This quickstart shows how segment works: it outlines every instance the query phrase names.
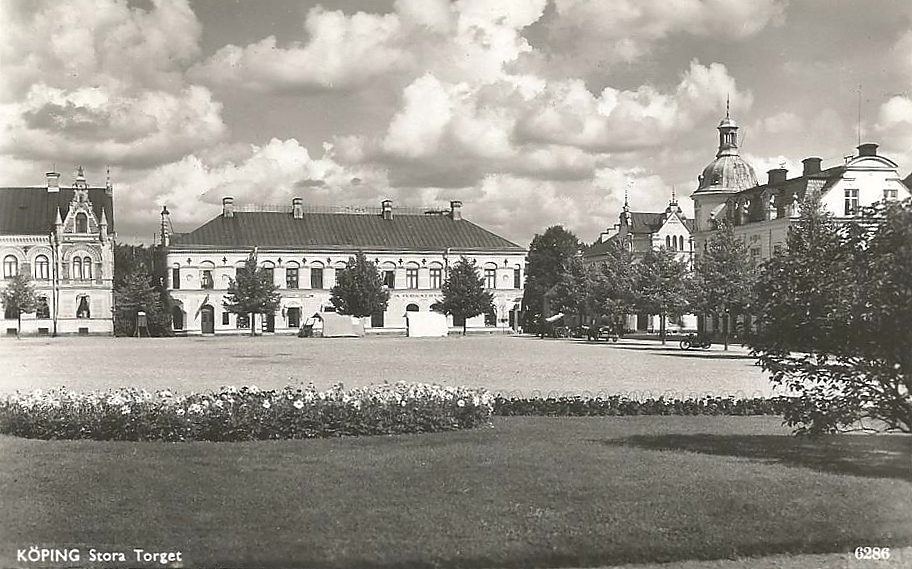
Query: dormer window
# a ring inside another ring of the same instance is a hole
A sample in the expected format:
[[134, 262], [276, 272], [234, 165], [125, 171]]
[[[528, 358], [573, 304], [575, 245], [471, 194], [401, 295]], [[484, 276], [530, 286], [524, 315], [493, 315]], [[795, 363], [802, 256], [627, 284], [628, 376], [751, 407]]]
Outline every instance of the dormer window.
[[88, 233], [88, 219], [86, 213], [77, 213], [75, 220], [76, 230], [75, 228], [76, 233]]

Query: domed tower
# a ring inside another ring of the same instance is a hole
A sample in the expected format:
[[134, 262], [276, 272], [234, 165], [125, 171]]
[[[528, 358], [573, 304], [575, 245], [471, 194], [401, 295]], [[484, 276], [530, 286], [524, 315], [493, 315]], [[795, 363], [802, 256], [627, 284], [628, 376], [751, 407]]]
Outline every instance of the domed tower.
[[725, 118], [719, 123], [719, 147], [715, 160], [706, 166], [698, 179], [698, 189], [691, 195], [695, 205], [695, 228], [697, 232], [711, 231], [713, 228], [710, 223], [716, 209], [731, 195], [758, 185], [758, 181], [752, 167], [738, 153], [738, 126], [730, 116], [729, 104], [727, 100]]

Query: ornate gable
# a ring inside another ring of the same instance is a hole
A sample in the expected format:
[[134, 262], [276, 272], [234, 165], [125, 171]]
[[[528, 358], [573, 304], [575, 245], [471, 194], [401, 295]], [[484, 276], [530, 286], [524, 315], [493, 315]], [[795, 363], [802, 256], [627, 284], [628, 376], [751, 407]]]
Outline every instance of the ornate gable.
[[88, 197], [88, 193], [87, 189], [81, 188], [77, 188], [70, 202], [66, 219], [63, 220], [63, 232], [66, 234], [98, 234], [99, 228], [99, 220], [95, 217], [92, 204]]

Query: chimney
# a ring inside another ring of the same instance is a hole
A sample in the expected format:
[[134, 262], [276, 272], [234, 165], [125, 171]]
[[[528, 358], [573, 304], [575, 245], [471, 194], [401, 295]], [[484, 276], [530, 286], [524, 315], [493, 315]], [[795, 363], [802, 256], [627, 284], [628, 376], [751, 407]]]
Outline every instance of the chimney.
[[821, 163], [822, 159], [818, 157], [809, 157], [801, 161], [803, 164], [803, 175], [810, 175], [818, 173], [821, 171]]
[[768, 183], [772, 184], [786, 181], [787, 175], [787, 169], [783, 168], [776, 168], [768, 171]]
[[450, 215], [453, 220], [462, 220], [462, 211], [461, 213], [462, 206], [462, 202], [458, 200], [450, 201]]
[[392, 219], [392, 200], [387, 199], [382, 201], [381, 205], [382, 209], [382, 218], [386, 220]]
[[47, 182], [47, 189], [48, 193], [55, 193], [59, 192], [59, 179], [61, 175], [55, 172], [46, 172]]
[[223, 217], [228, 218], [234, 218], [234, 200], [232, 196], [223, 197]]
[[857, 148], [860, 156], [875, 156], [878, 154], [876, 152], [879, 144], [873, 143], [865, 143], [858, 146]]
[[106, 167], [106, 173], [105, 192], [106, 196], [113, 197], [113, 187], [111, 179], [110, 171], [110, 167]]
[[303, 219], [303, 198], [298, 197], [294, 197], [292, 201], [293, 217], [295, 219]]

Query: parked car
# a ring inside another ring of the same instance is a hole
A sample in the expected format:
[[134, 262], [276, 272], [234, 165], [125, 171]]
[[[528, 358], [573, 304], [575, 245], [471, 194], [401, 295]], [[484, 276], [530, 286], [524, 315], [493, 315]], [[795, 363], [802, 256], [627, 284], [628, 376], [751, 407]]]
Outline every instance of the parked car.
[[613, 327], [606, 325], [599, 326], [590, 326], [586, 327], [586, 338], [591, 341], [596, 341], [604, 338], [616, 343], [619, 339], [619, 335], [615, 332]]

